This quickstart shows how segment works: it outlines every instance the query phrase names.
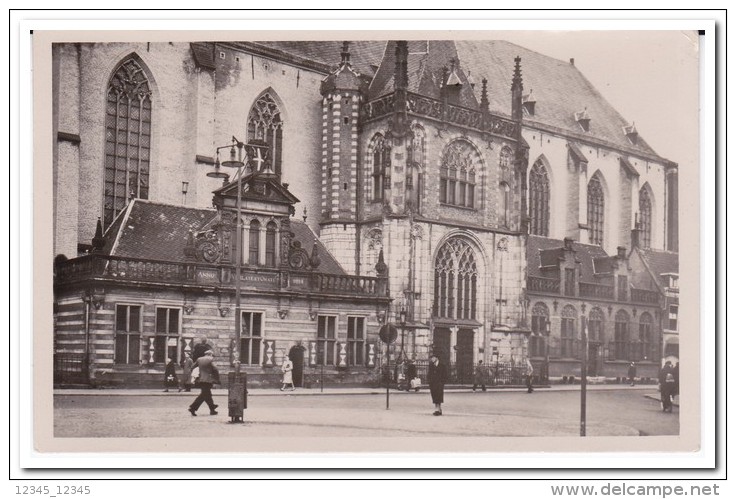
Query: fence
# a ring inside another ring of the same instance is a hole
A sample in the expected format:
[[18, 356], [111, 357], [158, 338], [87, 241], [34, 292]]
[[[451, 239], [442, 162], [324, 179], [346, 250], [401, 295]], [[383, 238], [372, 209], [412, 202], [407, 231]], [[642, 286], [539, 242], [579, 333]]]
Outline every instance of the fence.
[[[448, 366], [446, 384], [463, 385], [484, 384], [488, 386], [522, 385], [526, 384], [526, 365], [499, 362], [481, 366], [474, 366], [468, 363], [453, 363]], [[390, 385], [401, 385], [406, 382], [406, 373], [403, 365], [396, 365], [392, 364], [388, 370], [384, 364], [380, 372], [380, 378], [381, 386], [386, 386], [387, 379]], [[424, 385], [429, 383], [429, 361], [415, 361], [418, 376]], [[535, 367], [535, 377], [546, 379], [546, 368], [543, 373]]]
[[54, 385], [57, 386], [83, 384], [87, 384], [89, 380], [88, 375], [88, 367], [85, 353], [55, 353], [53, 360], [54, 367], [53, 372]]

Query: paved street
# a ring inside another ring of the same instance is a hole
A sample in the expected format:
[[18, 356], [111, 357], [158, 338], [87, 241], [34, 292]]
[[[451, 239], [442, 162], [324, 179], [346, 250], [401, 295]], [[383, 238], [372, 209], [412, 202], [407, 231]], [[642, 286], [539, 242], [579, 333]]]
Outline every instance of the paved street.
[[[433, 406], [427, 389], [410, 393], [391, 391], [390, 410], [386, 410], [385, 391], [378, 389], [328, 389], [322, 394], [316, 389], [282, 393], [277, 390], [251, 390], [243, 425], [228, 425], [226, 389], [215, 390], [215, 403], [219, 404], [219, 416], [210, 416], [205, 406], [200, 408], [198, 417], [192, 417], [186, 410], [197, 393], [165, 393], [155, 390], [56, 390], [54, 397], [54, 437], [181, 437], [184, 424], [189, 434], [218, 437], [239, 437], [273, 435], [281, 437], [330, 437], [493, 436], [574, 436], [579, 434], [580, 396], [579, 387], [538, 388], [533, 394], [511, 389], [472, 393], [469, 389], [447, 391], [442, 417], [432, 417]], [[587, 398], [587, 433], [592, 436], [673, 435], [679, 434], [678, 406], [672, 414], [661, 412], [655, 386], [633, 388], [620, 386], [590, 387]]]

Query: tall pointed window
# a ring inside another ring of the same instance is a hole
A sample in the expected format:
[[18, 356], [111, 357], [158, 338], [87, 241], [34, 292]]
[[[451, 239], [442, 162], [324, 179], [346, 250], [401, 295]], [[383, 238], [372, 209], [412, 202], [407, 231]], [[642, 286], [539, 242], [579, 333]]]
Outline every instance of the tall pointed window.
[[560, 348], [560, 357], [575, 358], [577, 351], [577, 338], [576, 327], [577, 313], [575, 307], [568, 305], [563, 308], [561, 315]]
[[656, 355], [656, 350], [654, 349], [653, 336], [653, 318], [647, 311], [641, 314], [639, 322], [639, 337], [640, 351], [638, 356], [638, 360], [654, 360]]
[[531, 335], [529, 338], [529, 355], [538, 357], [547, 355], [547, 348], [546, 348], [548, 336], [549, 309], [543, 302], [537, 302], [532, 309]]
[[643, 248], [650, 248], [651, 244], [652, 222], [652, 204], [648, 189], [644, 186], [639, 193], [639, 210], [640, 216], [639, 220], [640, 224], [640, 241]]
[[629, 316], [627, 312], [623, 310], [619, 310], [615, 317], [614, 346], [613, 351], [615, 360], [629, 360], [630, 349], [629, 324]]
[[270, 93], [266, 92], [257, 99], [250, 110], [248, 118], [248, 141], [257, 140], [263, 141], [267, 143], [269, 147], [269, 155], [271, 167], [275, 173], [280, 175], [282, 171], [282, 146], [283, 123], [280, 110], [274, 99]]
[[587, 195], [587, 217], [589, 229], [589, 238], [591, 244], [599, 245], [603, 245], [604, 241], [604, 191], [600, 180], [597, 174], [591, 178], [588, 184]]
[[440, 174], [440, 203], [469, 208], [475, 208], [476, 204], [475, 196], [476, 176], [476, 166], [479, 162], [478, 153], [470, 143], [464, 140], [455, 140], [447, 146], [443, 153]]
[[453, 238], [445, 243], [439, 250], [435, 265], [434, 315], [438, 317], [462, 319], [475, 319], [477, 310], [477, 286], [478, 272], [473, 249], [466, 241], [460, 238]]
[[105, 124], [106, 128], [103, 227], [107, 227], [132, 198], [148, 199], [149, 193], [149, 185], [151, 142], [152, 96], [148, 77], [136, 58], [131, 57], [120, 65], [108, 83]]
[[593, 343], [600, 343], [604, 341], [603, 323], [603, 313], [601, 309], [597, 307], [593, 307], [590, 311], [587, 324], [587, 328], [588, 340]]
[[374, 137], [369, 150], [369, 155], [372, 161], [372, 201], [383, 201], [386, 191], [390, 186], [391, 149], [382, 135], [378, 134]]
[[499, 204], [498, 202], [498, 217], [501, 226], [505, 227], [509, 227], [509, 206], [511, 203], [510, 196], [511, 198], [511, 189], [506, 182], [501, 182], [501, 185], [498, 186]]
[[419, 212], [421, 208], [421, 204], [423, 184], [425, 133], [423, 128], [419, 125], [414, 125], [412, 128], [412, 133], [409, 137], [407, 147], [407, 162], [406, 179], [407, 199], [411, 209], [415, 212]]
[[529, 196], [530, 230], [531, 234], [542, 236], [549, 236], [549, 216], [550, 186], [547, 171], [542, 161], [538, 160], [534, 164], [531, 169], [529, 177]]

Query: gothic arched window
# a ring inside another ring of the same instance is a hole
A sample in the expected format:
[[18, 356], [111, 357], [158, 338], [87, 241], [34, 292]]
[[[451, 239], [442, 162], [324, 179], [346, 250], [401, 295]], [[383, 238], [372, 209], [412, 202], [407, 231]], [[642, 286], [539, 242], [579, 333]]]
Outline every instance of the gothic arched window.
[[641, 314], [639, 321], [639, 339], [640, 345], [639, 360], [653, 360], [656, 354], [653, 349], [653, 321], [652, 317], [647, 311]]
[[369, 147], [369, 156], [372, 161], [372, 197], [373, 201], [383, 201], [386, 191], [390, 186], [391, 148], [382, 135], [376, 133]]
[[475, 191], [477, 166], [480, 162], [478, 153], [470, 143], [464, 140], [455, 140], [448, 145], [443, 152], [440, 173], [440, 203], [469, 208], [475, 208]]
[[530, 225], [530, 233], [536, 235], [545, 236], [549, 236], [549, 221], [550, 209], [549, 205], [550, 197], [550, 186], [547, 171], [542, 161], [538, 160], [534, 164], [531, 169], [529, 177], [529, 201]]
[[563, 308], [561, 315], [561, 326], [560, 337], [561, 343], [560, 356], [571, 358], [575, 356], [576, 338], [576, 327], [577, 313], [575, 308], [571, 305], [568, 305]]
[[439, 250], [435, 264], [434, 315], [438, 317], [464, 319], [475, 319], [477, 308], [477, 288], [478, 272], [473, 249], [466, 241], [460, 238], [453, 238], [445, 243]]
[[499, 216], [500, 224], [504, 227], [509, 227], [510, 199], [510, 187], [506, 182], [502, 182], [499, 187], [499, 195], [500, 199], [499, 208]]
[[254, 219], [250, 223], [248, 241], [249, 239], [249, 244], [248, 263], [251, 265], [259, 265], [260, 237], [260, 231], [261, 225], [259, 221]]
[[588, 339], [589, 341], [598, 343], [603, 342], [604, 338], [603, 329], [603, 313], [601, 309], [597, 307], [593, 307], [590, 311], [587, 324]]
[[629, 344], [630, 340], [629, 333], [629, 316], [627, 312], [623, 310], [619, 310], [615, 317], [614, 355], [615, 360], [629, 360]]
[[266, 92], [257, 99], [252, 106], [248, 116], [248, 120], [247, 137], [249, 142], [255, 140], [266, 142], [269, 147], [269, 151], [268, 155], [272, 169], [275, 173], [280, 175], [282, 171], [283, 127], [283, 123], [279, 107], [270, 93]]
[[529, 339], [529, 356], [543, 356], [547, 354], [546, 349], [546, 345], [548, 332], [549, 311], [548, 307], [542, 302], [537, 302], [532, 309], [532, 316], [531, 329], [532, 333]]
[[148, 77], [136, 58], [132, 56], [121, 64], [108, 82], [105, 125], [106, 129], [103, 226], [107, 227], [132, 198], [148, 199], [150, 168], [152, 109], [152, 93]]
[[605, 207], [604, 192], [599, 176], [595, 175], [589, 180], [587, 191], [587, 218], [589, 229], [589, 239], [591, 244], [599, 245], [603, 245], [604, 241], [604, 211]]
[[650, 248], [651, 244], [652, 224], [652, 204], [648, 189], [644, 186], [639, 193], [639, 210], [640, 216], [639, 220], [640, 224], [640, 242], [643, 248]]

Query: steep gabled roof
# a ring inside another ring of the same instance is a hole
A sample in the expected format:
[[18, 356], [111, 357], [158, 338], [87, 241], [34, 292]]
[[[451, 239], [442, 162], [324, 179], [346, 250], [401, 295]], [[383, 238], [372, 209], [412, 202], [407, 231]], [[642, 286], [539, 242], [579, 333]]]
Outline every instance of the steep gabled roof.
[[[558, 261], [564, 254], [564, 241], [556, 239], [530, 235], [527, 241], [527, 257], [528, 275], [532, 277], [550, 277], [549, 273], [545, 273], [545, 270], [553, 266], [553, 259]], [[573, 242], [573, 248], [576, 258], [580, 263], [580, 282], [595, 282], [596, 270], [593, 261], [609, 257], [602, 247], [598, 246]], [[559, 262], [556, 267], [559, 268]]]
[[[182, 263], [187, 261], [184, 249], [187, 242], [189, 231], [197, 232], [204, 229], [217, 215], [217, 210], [213, 209], [193, 208], [135, 199], [131, 203], [105, 234], [106, 242], [103, 254], [134, 259], [155, 260]], [[342, 275], [347, 274], [305, 222], [293, 219], [289, 222], [294, 236], [293, 241], [298, 241], [305, 250], [311, 253], [313, 247], [316, 243], [320, 262], [317, 272]]]
[[669, 283], [667, 278], [661, 276], [664, 274], [679, 274], [679, 254], [674, 252], [636, 248], [647, 268], [658, 285], [662, 288], [668, 287]]

